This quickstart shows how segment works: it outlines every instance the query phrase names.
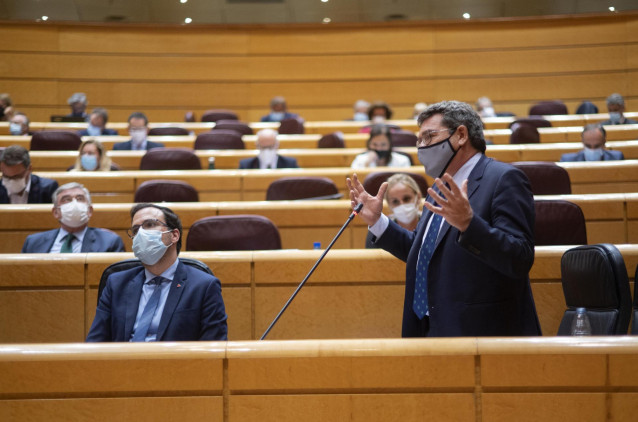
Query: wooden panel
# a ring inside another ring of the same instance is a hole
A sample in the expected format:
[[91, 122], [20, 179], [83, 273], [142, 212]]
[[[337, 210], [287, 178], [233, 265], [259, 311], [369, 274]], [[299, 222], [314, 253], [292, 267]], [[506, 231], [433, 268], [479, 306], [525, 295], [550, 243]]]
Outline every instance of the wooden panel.
[[605, 420], [607, 416], [606, 403], [606, 395], [602, 393], [571, 393], [527, 393], [523, 394], [509, 393], [483, 393], [482, 398], [482, 419], [493, 422], [502, 422], [514, 420], [524, 422], [535, 422], [539, 420], [550, 422], [556, 422], [568, 420], [595, 422]]

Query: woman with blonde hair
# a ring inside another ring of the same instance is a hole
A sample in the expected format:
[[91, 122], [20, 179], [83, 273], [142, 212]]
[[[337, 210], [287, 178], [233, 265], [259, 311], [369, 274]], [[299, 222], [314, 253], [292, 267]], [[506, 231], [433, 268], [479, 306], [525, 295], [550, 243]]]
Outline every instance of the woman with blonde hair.
[[75, 165], [69, 171], [109, 171], [118, 169], [107, 155], [104, 147], [100, 141], [91, 138], [82, 142]]

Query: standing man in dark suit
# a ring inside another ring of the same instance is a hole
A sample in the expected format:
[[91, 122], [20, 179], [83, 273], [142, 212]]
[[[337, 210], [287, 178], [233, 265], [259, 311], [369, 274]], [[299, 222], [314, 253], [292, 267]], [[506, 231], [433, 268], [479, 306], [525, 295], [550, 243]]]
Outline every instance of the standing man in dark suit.
[[622, 151], [605, 150], [606, 136], [606, 132], [601, 123], [591, 124], [585, 126], [581, 136], [584, 149], [575, 153], [566, 153], [561, 156], [560, 161], [572, 162], [577, 161], [601, 161], [624, 160], [624, 156]]
[[258, 157], [244, 159], [240, 161], [239, 169], [264, 169], [287, 168], [299, 168], [298, 164], [295, 158], [291, 157], [284, 157], [277, 154], [279, 143], [277, 137], [278, 133], [274, 130], [270, 129], [262, 129], [257, 134], [256, 146], [259, 151]]
[[106, 109], [97, 107], [99, 108], [94, 108], [89, 116], [89, 123], [87, 129], [83, 129], [77, 132], [81, 136], [111, 136], [118, 135], [118, 132], [116, 130], [107, 128], [105, 127], [108, 120], [108, 113]]
[[52, 210], [53, 215], [60, 223], [60, 228], [30, 235], [26, 239], [22, 249], [22, 253], [58, 253], [72, 252], [76, 253], [97, 252], [125, 252], [124, 245], [119, 236], [109, 230], [87, 227], [93, 212], [89, 190], [79, 183], [72, 182], [61, 186], [53, 193], [54, 206]]
[[2, 173], [2, 183], [0, 187], [0, 203], [9, 204], [44, 203], [52, 203], [52, 194], [58, 188], [58, 183], [54, 180], [40, 177], [32, 174], [32, 168], [28, 151], [24, 147], [15, 145], [7, 147], [3, 152], [0, 161], [0, 170]]
[[180, 219], [170, 209], [152, 204], [142, 203], [134, 206], [131, 210], [132, 226], [128, 233], [133, 239], [133, 250], [136, 257], [142, 262], [143, 266], [114, 273], [108, 277], [97, 307], [95, 318], [85, 341], [92, 342], [227, 340], [227, 317], [221, 293], [221, 283], [217, 278], [207, 273], [181, 263], [177, 256], [181, 248], [182, 228]]
[[148, 124], [148, 119], [143, 112], [133, 112], [128, 119], [128, 130], [131, 140], [124, 142], [113, 144], [113, 150], [151, 150], [149, 149], [164, 147], [164, 144], [147, 140], [147, 136], [149, 131]]
[[402, 335], [406, 337], [475, 336], [524, 336], [541, 334], [528, 275], [534, 259], [534, 203], [528, 180], [522, 172], [511, 166], [486, 157], [481, 118], [468, 104], [452, 101], [430, 105], [418, 118], [419, 133], [418, 156], [428, 175], [435, 178], [436, 189], [429, 188], [423, 215], [413, 233], [402, 228], [381, 214], [387, 183], [383, 184], [376, 197], [367, 193], [355, 175], [348, 183], [352, 205], [365, 204], [360, 215], [369, 226], [375, 243], [407, 263]]

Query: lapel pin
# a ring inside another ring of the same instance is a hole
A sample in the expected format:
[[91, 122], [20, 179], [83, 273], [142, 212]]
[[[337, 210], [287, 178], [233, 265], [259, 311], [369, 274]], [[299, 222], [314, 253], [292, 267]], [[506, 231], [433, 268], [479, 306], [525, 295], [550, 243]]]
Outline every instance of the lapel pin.
[[178, 283], [177, 286], [177, 288], [181, 287], [182, 285]]

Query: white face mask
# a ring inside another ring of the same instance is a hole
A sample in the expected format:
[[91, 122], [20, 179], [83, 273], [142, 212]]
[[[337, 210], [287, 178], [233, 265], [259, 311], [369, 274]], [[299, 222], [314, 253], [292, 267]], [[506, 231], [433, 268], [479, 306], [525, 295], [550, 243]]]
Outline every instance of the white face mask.
[[603, 148], [598, 148], [592, 149], [585, 147], [584, 150], [585, 161], [601, 161], [603, 157]]
[[161, 259], [170, 245], [165, 245], [162, 239], [162, 234], [171, 232], [169, 231], [145, 230], [140, 228], [134, 238], [132, 248], [135, 256], [143, 263], [147, 265], [154, 265]]
[[386, 119], [385, 118], [384, 116], [376, 115], [377, 116], [373, 116], [372, 121], [373, 124], [380, 124], [384, 123]]
[[84, 202], [78, 202], [75, 198], [72, 201], [64, 204], [59, 207], [61, 215], [60, 222], [65, 225], [74, 228], [80, 227], [88, 223], [89, 218], [88, 213], [88, 204]]
[[619, 124], [621, 119], [621, 113], [619, 112], [609, 112], [609, 114], [610, 120], [612, 124]]
[[273, 148], [264, 148], [259, 151], [259, 160], [263, 163], [276, 165], [275, 158], [277, 154], [277, 150]]
[[9, 128], [10, 134], [15, 136], [23, 134], [22, 133], [22, 125], [19, 123], [10, 123]]
[[147, 134], [146, 130], [144, 129], [140, 129], [136, 130], [130, 130], [129, 133], [131, 137], [133, 144], [138, 145], [138, 146], [142, 144], [146, 138]]
[[16, 194], [20, 193], [24, 191], [26, 187], [26, 178], [15, 179], [11, 179], [4, 177], [2, 179], [2, 184], [6, 189], [9, 194]]
[[101, 128], [93, 125], [89, 124], [87, 128], [87, 132], [89, 136], [100, 136], [101, 134]]
[[404, 224], [408, 224], [412, 222], [417, 218], [418, 212], [417, 208], [416, 203], [409, 203], [407, 204], [403, 204], [396, 207], [392, 209], [393, 215], [399, 222]]
[[353, 120], [356, 121], [365, 121], [369, 120], [368, 117], [367, 113], [359, 112], [358, 112], [354, 114]]

